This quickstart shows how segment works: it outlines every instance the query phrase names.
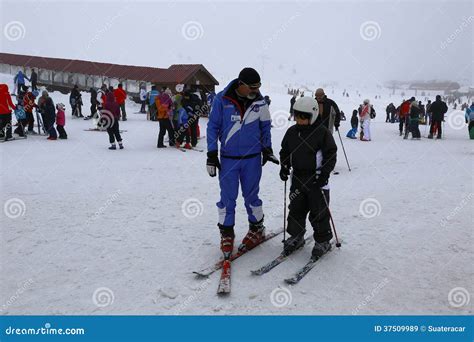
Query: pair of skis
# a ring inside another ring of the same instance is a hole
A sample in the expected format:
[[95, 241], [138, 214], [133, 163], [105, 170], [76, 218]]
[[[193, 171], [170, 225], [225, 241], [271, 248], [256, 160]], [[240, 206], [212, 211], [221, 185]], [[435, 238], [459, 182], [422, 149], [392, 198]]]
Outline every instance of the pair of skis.
[[[251, 250], [242, 250], [244, 251], [239, 251], [227, 259], [222, 259], [210, 266], [199, 271], [193, 271], [194, 274], [199, 277], [207, 277], [220, 269], [222, 269], [217, 292], [218, 295], [228, 295], [231, 291], [231, 268], [232, 262]], [[319, 259], [312, 258], [291, 277], [284, 280], [287, 284], [295, 285], [314, 267]], [[281, 253], [279, 256], [257, 270], [250, 271], [254, 275], [262, 275], [268, 272], [286, 260], [292, 254]], [[278, 231], [269, 233], [257, 246], [265, 242], [282, 233], [283, 229]], [[309, 242], [312, 237], [308, 237], [304, 242]], [[334, 245], [332, 245], [330, 249], [333, 249]]]
[[[230, 294], [231, 290], [231, 266], [232, 262], [248, 252], [252, 249], [248, 250], [240, 250], [233, 254], [227, 259], [221, 259], [214, 264], [199, 271], [195, 271], [193, 272], [196, 276], [201, 277], [207, 277], [222, 268], [221, 276], [219, 282], [217, 293], [219, 295], [225, 295]], [[253, 249], [258, 246], [263, 243], [275, 237], [283, 232], [283, 229], [277, 231], [266, 234], [265, 238], [257, 245]]]

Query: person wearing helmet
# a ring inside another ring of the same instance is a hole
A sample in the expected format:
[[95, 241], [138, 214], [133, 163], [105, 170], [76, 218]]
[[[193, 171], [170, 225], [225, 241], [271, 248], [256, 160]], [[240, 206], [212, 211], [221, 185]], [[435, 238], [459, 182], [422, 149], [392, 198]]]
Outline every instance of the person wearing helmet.
[[315, 245], [312, 252], [313, 258], [318, 258], [331, 249], [332, 232], [329, 221], [330, 215], [325, 203], [323, 194], [329, 204], [329, 177], [335, 166], [337, 157], [337, 147], [330, 131], [325, 125], [321, 125], [318, 119], [319, 113], [319, 106], [316, 99], [309, 97], [298, 98], [293, 108], [296, 121], [296, 125], [290, 127], [285, 134], [281, 144], [280, 158], [281, 164], [280, 177], [282, 181], [287, 181], [291, 172], [290, 200], [287, 231], [290, 237], [284, 241], [284, 254], [290, 254], [305, 245], [306, 219], [309, 212], [309, 219], [314, 231]]
[[[240, 183], [248, 216], [249, 230], [238, 250], [250, 250], [263, 241], [265, 237], [264, 217], [261, 199], [259, 197], [259, 185], [262, 173], [262, 166], [269, 161], [279, 165], [278, 159], [273, 154], [271, 142], [271, 118], [268, 106], [260, 92], [260, 76], [254, 68], [243, 68], [239, 74], [238, 78], [231, 81], [227, 87], [215, 97], [207, 126], [207, 171], [211, 177], [215, 177], [219, 169], [220, 200], [217, 204], [219, 217], [218, 224], [221, 235], [221, 249], [226, 259], [232, 255], [235, 234], [234, 233], [236, 199], [238, 195]], [[220, 161], [218, 155], [218, 142], [220, 142]]]

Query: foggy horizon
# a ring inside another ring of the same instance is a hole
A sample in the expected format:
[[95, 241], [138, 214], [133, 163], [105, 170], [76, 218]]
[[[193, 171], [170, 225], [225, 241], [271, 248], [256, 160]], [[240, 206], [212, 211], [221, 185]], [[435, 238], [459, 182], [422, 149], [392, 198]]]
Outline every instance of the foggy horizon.
[[376, 85], [390, 81], [439, 80], [455, 81], [465, 85], [473, 85], [472, 51], [474, 15], [472, 2], [468, 1], [423, 1], [403, 2], [390, 1], [287, 2], [262, 1], [258, 2], [160, 2], [94, 1], [61, 3], [54, 1], [23, 2], [1, 1], [2, 38], [0, 52], [93, 61], [98, 62], [166, 68], [173, 64], [202, 64], [219, 79], [234, 78], [242, 67], [252, 66], [260, 72], [263, 81], [290, 84], [354, 83]]

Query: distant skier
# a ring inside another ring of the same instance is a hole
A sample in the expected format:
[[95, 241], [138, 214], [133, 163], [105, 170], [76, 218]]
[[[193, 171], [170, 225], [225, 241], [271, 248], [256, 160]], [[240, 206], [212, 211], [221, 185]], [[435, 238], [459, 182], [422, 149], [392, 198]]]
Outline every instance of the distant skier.
[[352, 139], [356, 139], [357, 130], [359, 122], [358, 116], [358, 112], [357, 110], [353, 110], [353, 111], [351, 119], [351, 131], [350, 129], [346, 136], [347, 137]]
[[[16, 106], [13, 103], [7, 84], [0, 84], [0, 133], [5, 135], [3, 137], [5, 141], [12, 139], [12, 127], [11, 123], [12, 115], [12, 110], [16, 110]], [[4, 134], [4, 130], [6, 131]]]
[[297, 100], [294, 106], [294, 112], [297, 124], [288, 129], [282, 141], [280, 155], [281, 164], [280, 177], [282, 181], [287, 181], [292, 170], [290, 194], [290, 200], [287, 231], [290, 236], [284, 243], [284, 253], [290, 254], [305, 244], [304, 236], [306, 231], [306, 218], [309, 212], [309, 219], [314, 231], [315, 245], [312, 252], [313, 258], [318, 258], [331, 249], [330, 241], [332, 237], [329, 213], [324, 200], [323, 194], [329, 204], [329, 177], [335, 166], [337, 157], [337, 147], [331, 133], [325, 126], [317, 123], [319, 108], [318, 103], [314, 98], [306, 97]]
[[431, 105], [430, 109], [432, 116], [430, 131], [428, 138], [432, 140], [434, 135], [437, 131], [437, 139], [442, 139], [442, 123], [444, 120], [444, 116], [448, 109], [448, 108], [445, 102], [441, 100], [441, 96], [437, 94], [436, 99]]
[[66, 108], [64, 104], [60, 103], [56, 105], [57, 112], [56, 115], [56, 128], [59, 134], [59, 139], [67, 139], [67, 134], [64, 128], [66, 120], [65, 113]]
[[125, 102], [127, 97], [127, 93], [126, 92], [123, 88], [123, 84], [119, 83], [117, 88], [114, 91], [114, 95], [119, 106], [121, 111], [121, 115], [122, 121], [126, 121], [127, 119], [126, 111], [125, 106]]
[[139, 94], [141, 105], [140, 113], [146, 114], [146, 102], [147, 94], [145, 86], [142, 86], [140, 89], [140, 94]]
[[84, 118], [86, 120], [88, 120], [96, 117], [98, 109], [98, 101], [97, 96], [98, 98], [98, 92], [92, 87], [89, 89], [90, 93], [90, 115]]
[[71, 92], [69, 100], [72, 110], [72, 116], [81, 117], [83, 117], [82, 112], [82, 96], [78, 88], [78, 85], [74, 85], [74, 86]]
[[413, 97], [409, 100], [404, 100], [400, 106], [399, 115], [399, 130], [400, 134], [398, 135], [402, 136], [404, 131], [404, 139], [407, 139], [409, 132], [409, 120], [410, 108], [411, 104], [415, 98]]
[[292, 98], [290, 100], [290, 115], [288, 119], [289, 121], [293, 119], [294, 120], [293, 110], [294, 104], [296, 101], [296, 94], [293, 94]]
[[19, 94], [22, 90], [22, 86], [26, 85], [25, 84], [25, 79], [27, 80], [31, 80], [20, 70], [15, 76], [14, 78], [14, 82], [16, 89], [16, 93]]
[[332, 134], [334, 129], [338, 131], [341, 119], [339, 109], [336, 103], [331, 99], [327, 98], [326, 94], [322, 88], [318, 88], [315, 93], [315, 97], [318, 103], [318, 110], [319, 114], [317, 120], [316, 125], [323, 124]]
[[361, 126], [360, 139], [362, 141], [371, 141], [371, 132], [370, 127], [371, 119], [375, 118], [376, 114], [374, 109], [369, 100], [365, 99], [359, 108], [359, 113]]
[[116, 150], [116, 145], [115, 140], [117, 140], [120, 149], [124, 149], [123, 145], [119, 127], [120, 112], [120, 108], [117, 102], [113, 93], [113, 89], [111, 86], [106, 96], [106, 100], [101, 115], [105, 120], [107, 124], [107, 132], [109, 136], [109, 141], [111, 145], [108, 150]]
[[31, 71], [30, 79], [32, 91], [34, 91], [38, 90], [37, 85], [38, 76], [34, 68]]
[[466, 108], [465, 116], [466, 122], [468, 125], [468, 130], [470, 138], [470, 139], [474, 139], [474, 102], [472, 102], [471, 106], [468, 108]]
[[423, 114], [418, 102], [414, 99], [411, 104], [410, 111], [409, 119], [410, 131], [412, 134], [412, 139], [420, 140], [421, 138], [421, 134], [419, 128], [419, 124], [420, 116]]
[[[279, 165], [278, 159], [274, 156], [271, 144], [271, 119], [269, 109], [259, 90], [261, 85], [260, 76], [257, 71], [252, 68], [244, 68], [239, 74], [238, 78], [230, 82], [225, 89], [216, 95], [209, 118], [207, 129], [207, 171], [211, 177], [215, 177], [219, 169], [219, 181], [221, 192], [221, 198], [217, 204], [219, 217], [218, 224], [221, 235], [221, 249], [226, 259], [232, 255], [235, 235], [234, 231], [236, 199], [238, 195], [240, 183], [248, 216], [249, 230], [239, 247], [240, 250], [251, 249], [261, 242], [265, 236], [264, 216], [261, 201], [258, 195], [262, 168], [268, 161]], [[218, 140], [220, 144], [220, 158], [219, 162]]]
[[48, 140], [57, 140], [57, 134], [56, 130], [54, 126], [56, 115], [55, 106], [53, 101], [48, 92], [45, 89], [42, 93], [42, 97], [38, 101], [43, 120], [43, 124], [45, 128], [45, 130], [49, 133]]

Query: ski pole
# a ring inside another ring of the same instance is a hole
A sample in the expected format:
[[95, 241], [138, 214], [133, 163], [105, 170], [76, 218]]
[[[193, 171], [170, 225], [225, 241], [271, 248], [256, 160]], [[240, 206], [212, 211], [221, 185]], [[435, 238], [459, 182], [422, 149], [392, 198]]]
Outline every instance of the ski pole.
[[285, 181], [284, 184], [284, 216], [283, 233], [283, 243], [286, 239], [286, 221], [287, 203], [287, 199], [286, 201], [287, 195], [287, 181]]
[[336, 241], [336, 247], [340, 248], [341, 247], [341, 243], [339, 242], [337, 234], [336, 229], [331, 212], [329, 206], [329, 205], [325, 196], [323, 189], [319, 189], [321, 190], [321, 194], [325, 203], [327, 209], [329, 214], [330, 220], [332, 224], [332, 226]]
[[351, 170], [348, 160], [345, 150], [342, 140], [339, 130], [337, 130], [343, 150], [345, 156], [346, 162], [348, 166], [349, 171], [351, 172]]

